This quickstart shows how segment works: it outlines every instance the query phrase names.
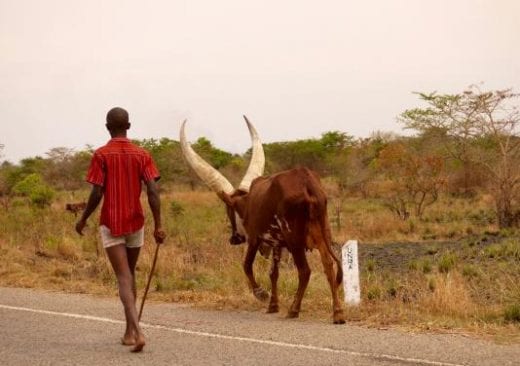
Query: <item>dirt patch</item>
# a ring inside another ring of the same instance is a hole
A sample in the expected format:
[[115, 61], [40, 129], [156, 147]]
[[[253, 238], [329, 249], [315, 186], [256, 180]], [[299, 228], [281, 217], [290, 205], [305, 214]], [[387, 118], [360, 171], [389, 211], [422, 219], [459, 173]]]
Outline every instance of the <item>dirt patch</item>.
[[367, 262], [374, 261], [378, 268], [394, 272], [403, 272], [408, 270], [410, 262], [428, 258], [434, 261], [446, 253], [454, 253], [462, 262], [474, 264], [482, 262], [482, 254], [486, 248], [505, 240], [500, 235], [490, 234], [479, 237], [475, 236], [453, 241], [409, 242], [403, 243], [392, 242], [388, 243], [359, 243], [359, 258], [362, 268]]

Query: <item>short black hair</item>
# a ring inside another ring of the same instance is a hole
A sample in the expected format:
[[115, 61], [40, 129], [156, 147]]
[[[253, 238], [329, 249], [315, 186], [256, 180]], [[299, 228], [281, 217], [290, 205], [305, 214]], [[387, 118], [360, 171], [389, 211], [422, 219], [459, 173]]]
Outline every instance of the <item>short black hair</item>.
[[115, 107], [110, 109], [106, 117], [106, 125], [109, 130], [127, 130], [129, 127], [129, 116], [128, 112], [124, 109], [119, 107]]

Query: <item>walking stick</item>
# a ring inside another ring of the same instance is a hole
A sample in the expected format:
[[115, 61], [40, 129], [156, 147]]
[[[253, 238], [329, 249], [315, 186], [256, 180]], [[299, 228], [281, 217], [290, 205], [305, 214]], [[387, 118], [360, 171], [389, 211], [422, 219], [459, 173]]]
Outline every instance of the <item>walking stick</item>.
[[141, 319], [145, 301], [148, 293], [151, 281], [152, 278], [154, 273], [159, 251], [160, 244], [156, 244], [156, 248], [152, 265], [148, 279], [144, 294], [142, 300], [140, 308], [138, 317], [138, 321], [142, 320]]

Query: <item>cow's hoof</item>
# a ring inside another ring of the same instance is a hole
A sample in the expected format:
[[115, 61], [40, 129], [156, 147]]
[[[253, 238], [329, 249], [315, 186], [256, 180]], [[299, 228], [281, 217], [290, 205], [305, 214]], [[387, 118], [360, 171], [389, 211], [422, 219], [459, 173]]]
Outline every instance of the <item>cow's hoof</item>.
[[269, 298], [269, 294], [267, 291], [260, 287], [256, 287], [258, 288], [253, 289], [253, 293], [256, 298], [261, 301], [267, 301]]
[[268, 313], [278, 313], [279, 311], [279, 306], [276, 304], [270, 304], [266, 312], [266, 313], [270, 314]]
[[334, 312], [333, 317], [333, 323], [336, 324], [345, 324], [345, 320], [344, 316], [343, 311], [339, 310], [341, 311]]
[[298, 318], [299, 316], [299, 312], [293, 311], [289, 311], [287, 314], [286, 318], [290, 319], [293, 318]]

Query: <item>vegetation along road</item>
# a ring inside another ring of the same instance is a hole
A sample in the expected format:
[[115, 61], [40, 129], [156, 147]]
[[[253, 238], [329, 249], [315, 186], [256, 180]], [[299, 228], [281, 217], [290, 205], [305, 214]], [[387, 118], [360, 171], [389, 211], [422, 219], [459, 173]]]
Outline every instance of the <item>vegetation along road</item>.
[[[420, 93], [418, 101], [398, 116], [399, 123], [414, 134], [378, 133], [360, 139], [341, 131], [329, 131], [316, 138], [265, 143], [266, 175], [302, 165], [319, 172], [329, 199], [328, 207], [335, 252], [349, 239], [358, 239], [362, 307], [345, 309], [347, 327], [334, 327], [330, 323], [330, 291], [317, 250], [307, 254], [312, 272], [299, 320], [283, 320], [297, 289], [296, 265], [284, 251], [280, 265], [280, 315], [264, 315], [266, 305], [256, 300], [249, 289], [242, 266], [246, 246], [229, 246], [230, 227], [221, 201], [204, 187], [183, 160], [177, 136], [135, 141], [151, 153], [161, 173], [161, 196], [167, 241], [161, 249], [145, 315], [146, 329], [149, 342], [143, 355], [131, 355], [116, 343], [121, 330], [114, 274], [102, 249], [95, 216], [81, 237], [73, 230], [79, 210], [66, 209], [84, 207], [90, 187], [84, 180], [93, 150], [91, 145], [79, 150], [56, 146], [43, 156], [28, 157], [16, 163], [1, 160], [10, 143], [0, 140], [0, 286], [7, 288], [33, 288], [38, 290], [0, 290], [0, 330], [2, 334], [1, 364], [26, 364], [33, 359], [52, 364], [116, 363], [193, 364], [195, 359], [207, 364], [309, 364], [379, 364], [391, 363], [448, 364], [506, 364], [518, 358], [520, 343], [520, 122], [518, 94], [509, 89], [485, 91], [474, 85], [456, 94]], [[193, 149], [234, 183], [242, 181], [251, 153], [235, 154], [220, 149], [203, 136], [192, 143]], [[136, 270], [138, 294], [142, 294], [155, 250], [149, 220], [145, 225], [145, 244]], [[270, 260], [259, 256], [254, 267], [263, 288], [270, 290]], [[68, 292], [110, 297], [113, 301], [59, 294]]]
[[304, 320], [287, 320], [278, 315], [270, 315], [259, 312], [231, 312], [198, 310], [185, 306], [151, 303], [146, 306], [143, 318], [148, 344], [142, 354], [131, 354], [127, 347], [119, 345], [119, 337], [123, 332], [124, 323], [116, 299], [105, 299], [83, 295], [75, 295], [24, 289], [0, 288], [0, 336], [3, 340], [0, 355], [3, 365], [23, 365], [37, 361], [39, 365], [91, 364], [130, 365], [134, 364], [203, 365], [255, 365], [259, 363], [273, 365], [299, 365], [303, 364], [322, 365], [334, 364], [367, 365], [515, 365], [520, 357], [520, 345], [499, 345], [458, 335], [440, 334], [413, 334], [392, 330], [370, 329], [350, 325], [336, 326], [328, 323]]

